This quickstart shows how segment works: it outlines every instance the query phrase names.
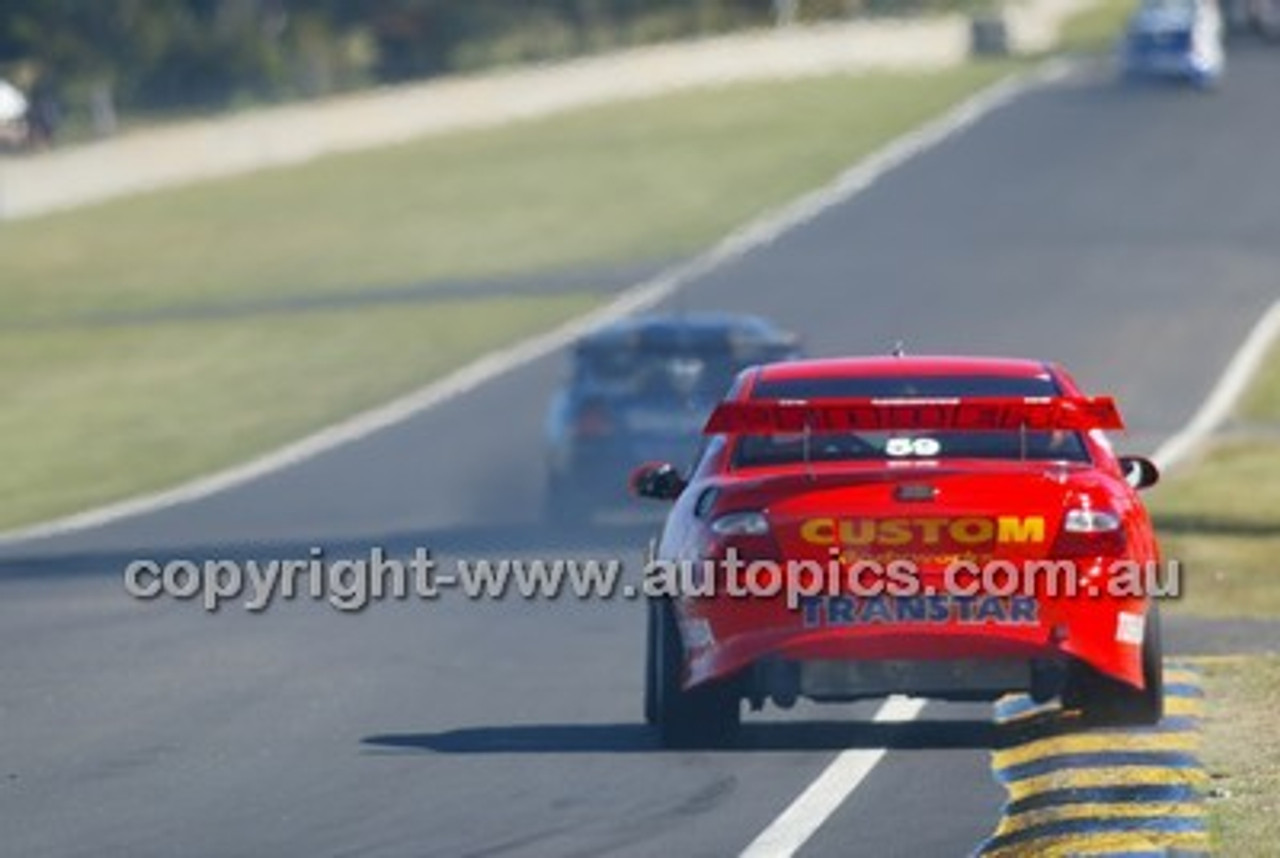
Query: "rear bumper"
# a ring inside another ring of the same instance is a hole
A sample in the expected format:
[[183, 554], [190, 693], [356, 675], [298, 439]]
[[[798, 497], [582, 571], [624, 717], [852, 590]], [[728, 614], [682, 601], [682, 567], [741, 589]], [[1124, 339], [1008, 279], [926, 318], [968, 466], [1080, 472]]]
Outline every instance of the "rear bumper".
[[1157, 77], [1217, 77], [1222, 71], [1222, 63], [1211, 57], [1202, 56], [1191, 51], [1159, 51], [1130, 49], [1125, 52], [1124, 63], [1126, 69], [1129, 73]]
[[[1036, 600], [1033, 619], [1020, 612], [1018, 622], [1007, 621], [1014, 614], [1007, 606], [999, 622], [952, 619], [944, 622], [881, 622], [805, 628], [802, 614], [774, 601], [685, 600], [681, 607], [682, 628], [688, 653], [686, 687], [724, 680], [776, 663], [825, 666], [806, 668], [825, 698], [878, 696], [882, 693], [913, 693], [946, 697], [949, 693], [1025, 691], [1030, 681], [1029, 664], [1054, 665], [1079, 659], [1103, 673], [1139, 688], [1143, 687], [1141, 637], [1132, 633], [1135, 620], [1140, 624], [1146, 612], [1145, 599], [1093, 599], [1086, 601]], [[836, 671], [831, 664], [875, 665], [864, 669]], [[843, 691], [830, 684], [836, 674], [845, 676]], [[896, 687], [889, 681], [896, 676], [902, 680]]]
[[934, 698], [965, 700], [991, 700], [1010, 692], [1031, 690], [1033, 683], [1033, 661], [1025, 659], [1008, 658], [988, 659], [966, 658], [923, 661], [899, 660], [852, 661], [830, 660], [801, 661], [769, 660], [758, 665], [753, 671], [753, 689], [762, 696], [785, 697], [789, 694], [821, 702], [834, 702], [901, 694]]

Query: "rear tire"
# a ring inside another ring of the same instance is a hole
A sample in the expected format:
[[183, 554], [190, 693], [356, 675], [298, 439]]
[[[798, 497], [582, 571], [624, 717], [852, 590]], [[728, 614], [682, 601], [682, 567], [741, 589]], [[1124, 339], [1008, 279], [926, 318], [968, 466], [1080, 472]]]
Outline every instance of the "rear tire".
[[1068, 706], [1079, 707], [1086, 722], [1093, 726], [1149, 726], [1157, 724], [1163, 716], [1164, 704], [1163, 673], [1163, 659], [1160, 616], [1157, 603], [1152, 602], [1148, 609], [1142, 652], [1144, 688], [1140, 690], [1128, 684], [1106, 675], [1083, 663], [1076, 663], [1066, 702]]
[[1220, 87], [1221, 79], [1221, 73], [1207, 72], [1196, 72], [1191, 75], [1190, 80], [1192, 86], [1199, 91], [1204, 92], [1211, 92], [1215, 91]]
[[736, 737], [741, 724], [740, 700], [735, 686], [730, 683], [707, 684], [687, 691], [681, 687], [684, 662], [684, 649], [671, 600], [656, 600], [650, 603], [652, 635], [651, 657], [654, 668], [652, 712], [662, 746], [669, 748], [721, 747], [730, 744]]

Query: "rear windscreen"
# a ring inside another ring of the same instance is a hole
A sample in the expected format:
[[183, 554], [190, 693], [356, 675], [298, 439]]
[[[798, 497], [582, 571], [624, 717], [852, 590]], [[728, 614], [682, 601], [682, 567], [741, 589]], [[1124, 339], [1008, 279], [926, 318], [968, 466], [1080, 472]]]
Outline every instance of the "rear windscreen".
[[[1087, 447], [1077, 431], [995, 431], [895, 430], [801, 434], [749, 435], [738, 438], [734, 454], [734, 465], [743, 466], [832, 461], [885, 460], [978, 459], [1089, 461]], [[752, 399], [1004, 397], [1053, 397], [1062, 393], [1051, 377], [973, 376], [909, 376], [759, 381], [752, 392]]]
[[672, 350], [626, 348], [602, 349], [581, 352], [578, 356], [575, 369], [575, 385], [581, 390], [598, 396], [655, 398], [672, 397], [717, 401], [726, 394], [739, 371], [751, 365], [776, 359], [780, 353], [762, 349], [748, 354], [713, 348]]

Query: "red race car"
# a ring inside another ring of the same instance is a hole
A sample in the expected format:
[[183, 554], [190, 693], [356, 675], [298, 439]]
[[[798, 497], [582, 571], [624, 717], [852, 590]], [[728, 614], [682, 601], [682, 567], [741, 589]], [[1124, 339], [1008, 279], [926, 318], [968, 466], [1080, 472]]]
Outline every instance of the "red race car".
[[667, 463], [642, 465], [631, 477], [634, 494], [675, 502], [645, 572], [649, 600], [645, 714], [669, 746], [717, 744], [732, 738], [740, 723], [741, 704], [791, 706], [799, 699], [838, 702], [900, 694], [955, 700], [988, 700], [1019, 690], [1042, 702], [1058, 696], [1094, 724], [1153, 724], [1162, 716], [1161, 649], [1155, 592], [1161, 562], [1152, 524], [1136, 492], [1159, 479], [1151, 461], [1115, 455], [1103, 431], [1124, 428], [1113, 399], [1085, 396], [1063, 368], [1042, 362], [1012, 359], [893, 356], [799, 361], [754, 367], [742, 372], [705, 427], [706, 444], [689, 479]]

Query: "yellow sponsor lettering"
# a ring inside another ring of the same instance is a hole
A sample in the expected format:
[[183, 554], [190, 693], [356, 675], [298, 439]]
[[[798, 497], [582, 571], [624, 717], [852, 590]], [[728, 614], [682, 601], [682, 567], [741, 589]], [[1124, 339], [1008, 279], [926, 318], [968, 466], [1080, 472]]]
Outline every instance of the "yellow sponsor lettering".
[[857, 546], [873, 544], [876, 540], [876, 521], [867, 519], [859, 519], [857, 520], [844, 520], [839, 523], [839, 531], [841, 544]]
[[909, 544], [913, 540], [912, 521], [908, 519], [885, 519], [880, 521], [877, 537], [878, 544], [889, 546], [901, 546]]
[[1033, 543], [1045, 541], [1046, 529], [1044, 516], [999, 516], [994, 518], [969, 516], [950, 519], [938, 517], [873, 519], [869, 518], [840, 519], [825, 517], [808, 519], [801, 523], [799, 532], [801, 539], [812, 545], [858, 547], [900, 547], [912, 545], [937, 546], [946, 541], [957, 546], [977, 546], [987, 544]]
[[927, 545], [936, 545], [940, 541], [942, 532], [948, 523], [948, 520], [944, 518], [924, 518], [915, 520], [920, 531], [923, 543]]
[[953, 519], [948, 530], [951, 537], [955, 542], [964, 545], [974, 545], [990, 542], [994, 534], [995, 529], [994, 525], [990, 519], [973, 517]]
[[1043, 542], [1045, 538], [1045, 519], [1041, 516], [1000, 516], [997, 520], [998, 525], [997, 536], [998, 542], [1003, 543]]
[[832, 545], [836, 544], [835, 520], [828, 518], [807, 519], [801, 526], [800, 531], [801, 538], [808, 543], [818, 545]]

